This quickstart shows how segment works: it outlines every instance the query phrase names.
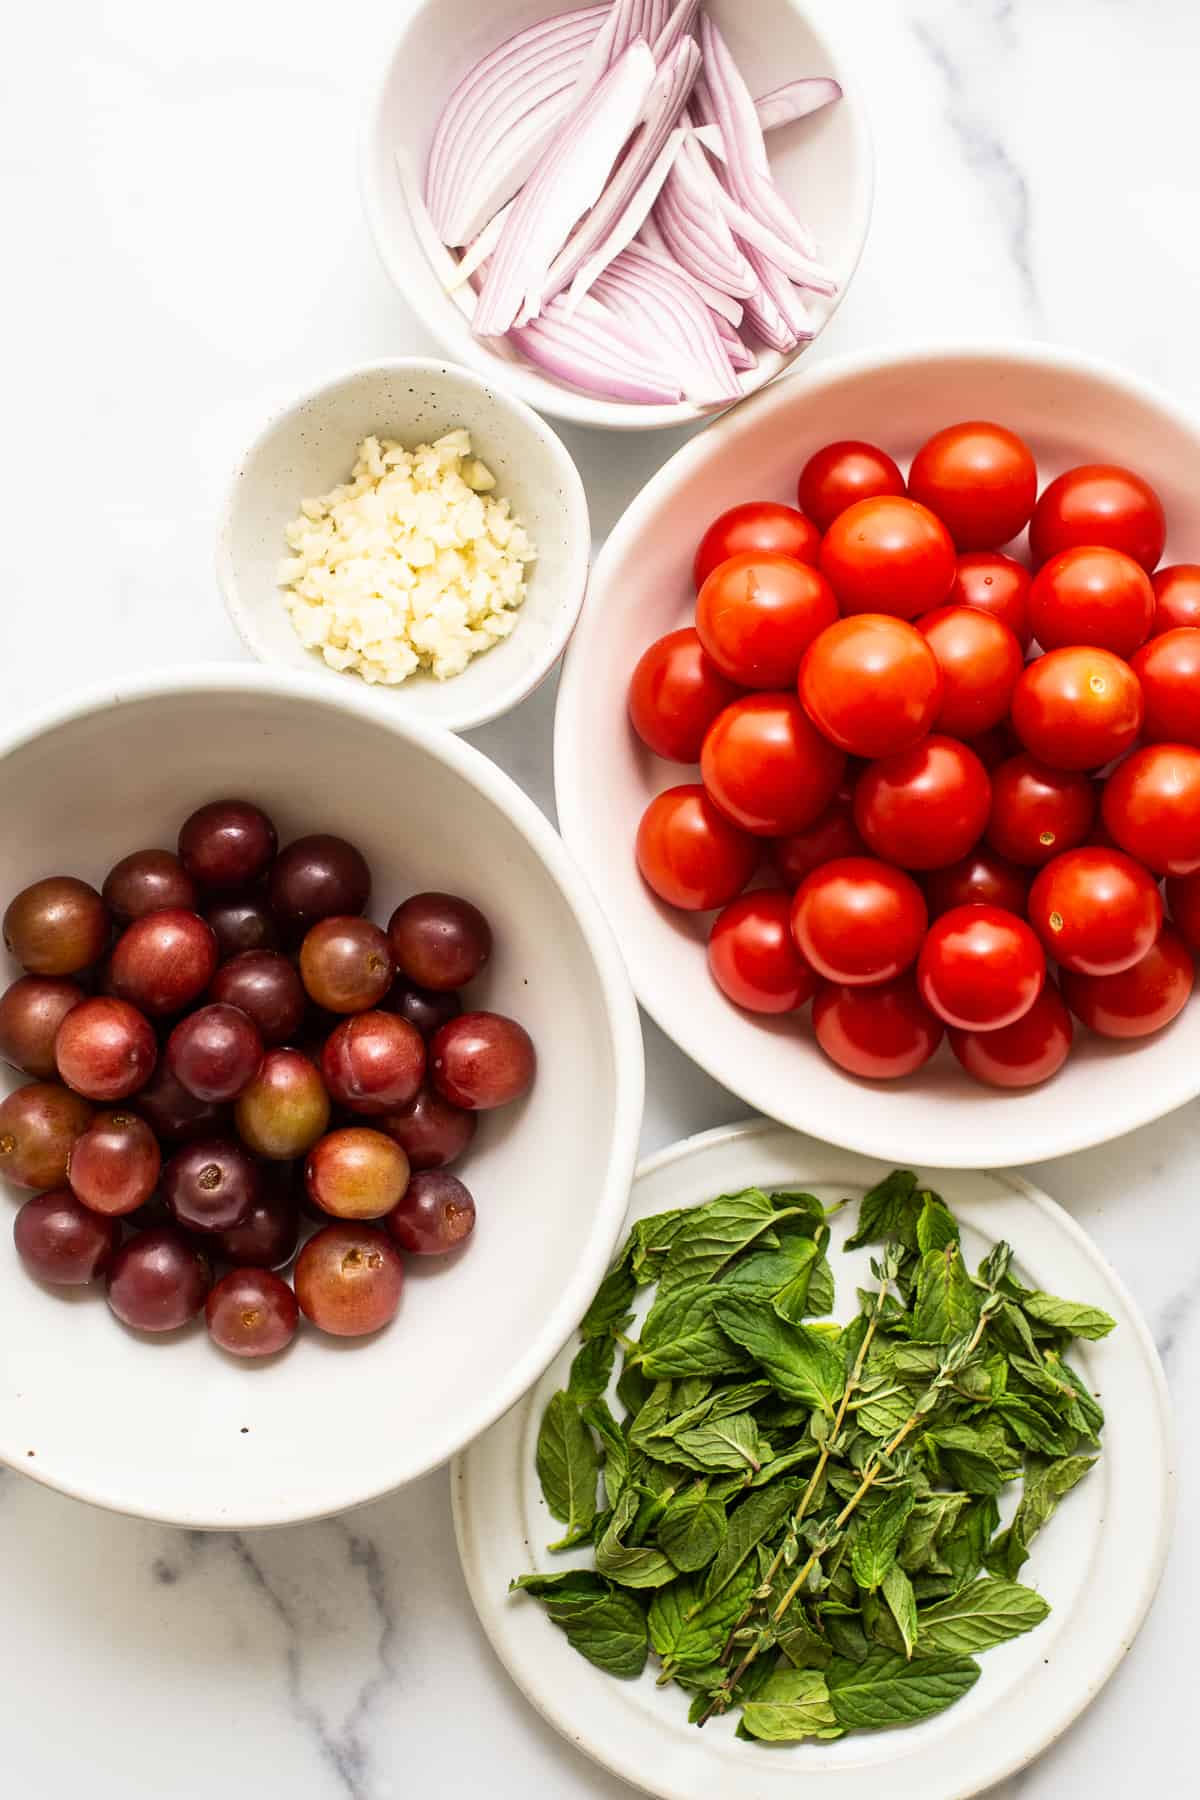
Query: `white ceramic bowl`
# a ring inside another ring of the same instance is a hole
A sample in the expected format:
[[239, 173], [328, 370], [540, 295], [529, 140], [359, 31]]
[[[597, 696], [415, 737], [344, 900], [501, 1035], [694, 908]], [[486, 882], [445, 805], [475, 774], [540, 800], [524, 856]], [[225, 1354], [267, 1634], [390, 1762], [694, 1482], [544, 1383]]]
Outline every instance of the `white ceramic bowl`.
[[[396, 160], [401, 156], [410, 186], [422, 193], [428, 151], [441, 109], [458, 82], [482, 56], [531, 23], [569, 9], [561, 0], [495, 0], [415, 0], [366, 114], [361, 159], [361, 180], [367, 221], [385, 269], [409, 305], [449, 354], [480, 369], [544, 413], [590, 426], [640, 430], [688, 424], [710, 411], [688, 403], [648, 406], [606, 400], [559, 384], [500, 348], [476, 338], [431, 258], [441, 250], [422, 202], [415, 219]], [[705, 0], [752, 90], [758, 95], [804, 75], [833, 75], [845, 90], [841, 101], [769, 135], [772, 174], [815, 234], [843, 297], [863, 250], [870, 216], [873, 187], [873, 157], [863, 104], [840, 51], [799, 0]], [[802, 351], [788, 357], [766, 352], [760, 367], [768, 380]]]
[[[411, 1259], [398, 1317], [378, 1336], [347, 1342], [304, 1327], [287, 1353], [258, 1366], [236, 1362], [213, 1347], [200, 1323], [156, 1339], [118, 1324], [99, 1291], [43, 1288], [21, 1270], [10, 1240], [0, 1245], [0, 1460], [67, 1493], [119, 1510], [191, 1527], [251, 1527], [315, 1517], [367, 1501], [434, 1468], [503, 1413], [541, 1373], [579, 1319], [606, 1267], [627, 1202], [642, 1113], [642, 1046], [635, 1005], [615, 944], [572, 860], [538, 808], [480, 753], [446, 733], [428, 733], [315, 677], [218, 666], [145, 677], [63, 704], [0, 744], [0, 803], [5, 821], [0, 890], [7, 897], [44, 873], [73, 872], [98, 883], [119, 855], [144, 844], [172, 845], [179, 823], [199, 802], [230, 791], [251, 794], [271, 811], [284, 841], [309, 830], [332, 829], [359, 843], [373, 867], [376, 918], [414, 889], [451, 888], [480, 901], [495, 927], [496, 953], [472, 997], [522, 1018], [539, 1048], [539, 1075], [527, 1102], [484, 1119], [463, 1172], [478, 1200], [478, 1225], [471, 1245], [455, 1259]], [[3, 1197], [10, 1228], [18, 1192]], [[4, 1070], [4, 1092], [23, 1079]]]
[[1200, 1002], [1194, 1001], [1167, 1031], [1146, 1042], [1121, 1046], [1079, 1032], [1070, 1062], [1052, 1082], [1025, 1093], [1003, 1093], [971, 1083], [946, 1048], [921, 1072], [898, 1083], [876, 1084], [849, 1077], [824, 1058], [812, 1039], [807, 1018], [767, 1022], [733, 1008], [709, 978], [703, 949], [711, 917], [678, 914], [657, 903], [638, 876], [633, 852], [637, 823], [652, 794], [697, 774], [654, 759], [632, 732], [625, 713], [628, 679], [641, 652], [659, 635], [692, 620], [694, 546], [708, 521], [736, 502], [763, 497], [793, 502], [799, 468], [814, 450], [833, 439], [858, 438], [879, 443], [904, 463], [938, 427], [965, 418], [991, 417], [1017, 430], [1034, 447], [1043, 483], [1066, 467], [1086, 461], [1113, 461], [1137, 468], [1158, 488], [1171, 530], [1165, 561], [1200, 560], [1200, 428], [1152, 388], [1088, 358], [1033, 344], [1018, 347], [903, 351], [842, 357], [775, 387], [716, 423], [676, 454], [639, 495], [610, 536], [598, 563], [561, 683], [556, 714], [555, 771], [560, 824], [618, 933], [641, 1003], [688, 1055], [742, 1099], [768, 1115], [839, 1145], [915, 1166], [982, 1167], [1037, 1161], [1107, 1140], [1169, 1111], [1200, 1093]]
[[558, 660], [570, 636], [586, 591], [591, 544], [587, 503], [580, 475], [559, 437], [529, 407], [470, 369], [433, 359], [399, 358], [346, 371], [304, 394], [268, 422], [241, 458], [231, 480], [218, 531], [217, 572], [230, 617], [248, 649], [262, 662], [296, 670], [314, 670], [353, 694], [370, 688], [356, 673], [335, 671], [297, 638], [277, 580], [280, 562], [289, 554], [283, 533], [305, 498], [319, 496], [349, 478], [358, 446], [367, 435], [390, 436], [413, 448], [459, 426], [470, 430], [475, 452], [496, 476], [495, 496], [508, 498], [539, 553], [529, 570], [527, 594], [511, 636], [474, 658], [461, 674], [441, 682], [423, 671], [395, 687], [375, 687], [398, 714], [415, 722], [465, 731], [509, 711], [533, 690]]

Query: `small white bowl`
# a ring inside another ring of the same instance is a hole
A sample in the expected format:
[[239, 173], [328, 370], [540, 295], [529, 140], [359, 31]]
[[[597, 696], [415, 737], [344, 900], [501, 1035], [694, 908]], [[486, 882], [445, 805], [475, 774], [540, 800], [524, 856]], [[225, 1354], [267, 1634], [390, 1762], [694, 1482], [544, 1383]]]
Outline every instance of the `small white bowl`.
[[639, 877], [633, 853], [637, 824], [652, 795], [674, 784], [698, 780], [698, 772], [652, 758], [627, 723], [628, 680], [641, 653], [656, 637], [694, 619], [693, 553], [706, 523], [734, 503], [759, 497], [795, 502], [797, 476], [808, 455], [834, 439], [864, 439], [888, 449], [904, 466], [932, 431], [960, 419], [992, 418], [1020, 432], [1036, 453], [1041, 484], [1075, 463], [1112, 461], [1139, 470], [1158, 489], [1171, 533], [1164, 562], [1200, 560], [1200, 427], [1152, 387], [1090, 358], [1039, 344], [877, 352], [843, 357], [774, 387], [714, 424], [675, 455], [637, 497], [606, 542], [560, 683], [555, 728], [555, 779], [560, 826], [614, 925], [642, 1004], [669, 1036], [706, 1071], [760, 1112], [827, 1141], [895, 1162], [978, 1168], [1039, 1161], [1107, 1141], [1200, 1095], [1200, 998], [1168, 1030], [1139, 1044], [1118, 1044], [1078, 1031], [1074, 1052], [1059, 1076], [1033, 1091], [1005, 1093], [978, 1086], [962, 1072], [946, 1046], [914, 1077], [887, 1084], [854, 1079], [824, 1058], [813, 1039], [807, 1015], [767, 1021], [732, 1007], [710, 978], [703, 949], [712, 917], [681, 914], [657, 903]]
[[[543, 413], [594, 427], [643, 430], [687, 425], [714, 411], [691, 404], [642, 405], [606, 400], [555, 382], [502, 348], [476, 337], [430, 258], [441, 250], [422, 202], [415, 221], [396, 158], [400, 156], [416, 190], [422, 193], [429, 148], [441, 110], [458, 82], [482, 56], [525, 27], [566, 9], [562, 0], [505, 0], [482, 6], [475, 0], [415, 0], [365, 117], [360, 179], [368, 224], [386, 271], [404, 298], [450, 355], [483, 371]], [[873, 156], [863, 103], [840, 52], [799, 0], [705, 0], [754, 94], [805, 76], [831, 76], [841, 82], [843, 98], [812, 116], [771, 132], [768, 145], [774, 179], [815, 235], [840, 287], [835, 305], [844, 297], [865, 243], [873, 195]], [[764, 351], [756, 387], [801, 356], [807, 344], [788, 356]]]
[[[539, 1049], [539, 1074], [527, 1101], [485, 1117], [461, 1171], [479, 1205], [471, 1244], [455, 1258], [410, 1258], [398, 1316], [377, 1336], [347, 1342], [304, 1327], [288, 1351], [259, 1365], [237, 1363], [208, 1341], [202, 1322], [158, 1338], [126, 1330], [109, 1311], [102, 1290], [45, 1288], [24, 1274], [11, 1242], [12, 1215], [25, 1194], [0, 1184], [0, 1462], [92, 1503], [186, 1527], [246, 1528], [313, 1518], [365, 1502], [433, 1469], [504, 1413], [540, 1375], [580, 1318], [606, 1268], [628, 1200], [642, 1113], [642, 1043], [635, 1004], [615, 942], [570, 856], [540, 810], [482, 754], [446, 732], [429, 732], [352, 687], [298, 674], [222, 665], [139, 677], [64, 702], [0, 741], [0, 803], [5, 821], [0, 901], [43, 874], [72, 872], [99, 885], [113, 861], [138, 846], [173, 846], [179, 824], [198, 803], [229, 792], [251, 795], [273, 815], [282, 841], [315, 830], [335, 830], [361, 845], [374, 873], [373, 916], [384, 919], [402, 896], [423, 888], [458, 890], [487, 909], [496, 950], [471, 1000], [521, 1018]], [[0, 1094], [26, 1079], [0, 1064]], [[0, 950], [0, 987], [17, 972]]]
[[[558, 436], [532, 409], [469, 369], [430, 358], [399, 358], [342, 372], [303, 395], [269, 421], [243, 455], [230, 482], [218, 534], [216, 570], [230, 616], [245, 645], [261, 663], [317, 672], [351, 692], [380, 692], [405, 718], [466, 732], [510, 710], [534, 690], [558, 660], [574, 627], [586, 590], [591, 544], [587, 500], [578, 470]], [[411, 449], [459, 426], [470, 430], [474, 450], [496, 476], [495, 496], [508, 499], [539, 554], [528, 570], [527, 594], [511, 636], [474, 658], [462, 673], [441, 682], [423, 671], [394, 687], [368, 684], [356, 673], [336, 671], [299, 641], [277, 580], [280, 563], [289, 554], [284, 532], [305, 499], [323, 494], [350, 477], [358, 446], [367, 435], [395, 438]]]

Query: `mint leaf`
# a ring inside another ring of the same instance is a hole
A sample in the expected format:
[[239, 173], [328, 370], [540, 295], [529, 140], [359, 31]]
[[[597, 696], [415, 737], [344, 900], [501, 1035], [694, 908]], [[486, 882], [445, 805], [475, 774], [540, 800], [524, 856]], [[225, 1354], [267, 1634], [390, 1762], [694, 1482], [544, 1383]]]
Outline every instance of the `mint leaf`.
[[980, 1674], [979, 1665], [969, 1658], [943, 1655], [907, 1660], [903, 1655], [875, 1646], [860, 1664], [835, 1657], [825, 1674], [832, 1710], [839, 1724], [846, 1728], [877, 1729], [916, 1722], [939, 1713], [971, 1689]]
[[704, 1602], [709, 1603], [718, 1599], [739, 1581], [749, 1566], [753, 1576], [752, 1557], [758, 1546], [772, 1537], [796, 1504], [799, 1489], [786, 1484], [752, 1492], [729, 1517], [724, 1541], [709, 1572], [704, 1592]]
[[1116, 1321], [1101, 1309], [1064, 1300], [1040, 1291], [1034, 1291], [1023, 1300], [1022, 1307], [1028, 1317], [1038, 1322], [1077, 1337], [1092, 1341], [1104, 1338], [1115, 1328]]
[[845, 1383], [845, 1372], [835, 1336], [828, 1332], [787, 1323], [768, 1305], [734, 1296], [718, 1297], [715, 1310], [720, 1328], [760, 1364], [776, 1389], [787, 1397], [800, 1400], [832, 1417]]
[[553, 1623], [563, 1630], [573, 1648], [596, 1666], [618, 1678], [633, 1679], [642, 1673], [647, 1656], [647, 1628], [645, 1612], [633, 1594], [615, 1589], [585, 1606], [564, 1608], [556, 1598], [549, 1598], [546, 1603], [548, 1613]]
[[569, 1373], [567, 1391], [571, 1398], [582, 1404], [587, 1401], [600, 1398], [606, 1391], [613, 1372], [616, 1347], [615, 1339], [610, 1336], [602, 1336], [585, 1341], [574, 1358]]
[[746, 1730], [751, 1736], [767, 1742], [795, 1742], [814, 1737], [824, 1739], [840, 1735], [840, 1727], [833, 1710], [823, 1674], [816, 1669], [791, 1669], [774, 1673], [753, 1699], [747, 1700], [742, 1716]]
[[776, 1247], [779, 1242], [772, 1229], [777, 1216], [768, 1196], [761, 1189], [753, 1188], [732, 1195], [722, 1196], [695, 1210], [675, 1233], [659, 1277], [659, 1299], [675, 1290], [699, 1282], [712, 1281], [729, 1262], [755, 1241], [762, 1240], [766, 1247]]
[[508, 1587], [510, 1592], [524, 1591], [536, 1598], [556, 1598], [564, 1607], [571, 1604], [588, 1605], [608, 1592], [608, 1584], [602, 1581], [592, 1570], [572, 1569], [550, 1574], [530, 1573], [513, 1579]]
[[881, 1592], [898, 1633], [905, 1657], [911, 1659], [918, 1635], [918, 1617], [915, 1597], [911, 1579], [898, 1562], [892, 1562], [883, 1580]]
[[960, 1240], [958, 1225], [940, 1197], [930, 1192], [925, 1192], [920, 1212], [916, 1222], [916, 1235], [917, 1247], [922, 1255], [944, 1248], [951, 1244], [958, 1245]]
[[923, 1201], [917, 1191], [917, 1176], [911, 1171], [895, 1170], [875, 1187], [867, 1192], [860, 1203], [857, 1228], [844, 1247], [849, 1250], [898, 1237], [911, 1249], [916, 1249], [916, 1221]]
[[705, 1284], [677, 1290], [657, 1299], [645, 1321], [640, 1344], [643, 1369], [656, 1378], [715, 1376], [753, 1368], [751, 1360], [740, 1353], [720, 1328], [714, 1310], [720, 1287]]
[[1010, 1527], [995, 1538], [986, 1559], [987, 1567], [992, 1573], [1014, 1578], [1029, 1556], [1029, 1545], [1036, 1534], [1050, 1519], [1062, 1498], [1086, 1475], [1096, 1458], [1083, 1456], [1068, 1456], [1047, 1461], [1033, 1458], [1027, 1463], [1022, 1497]]
[[912, 1337], [916, 1342], [948, 1344], [959, 1337], [972, 1332], [978, 1320], [981, 1296], [963, 1265], [958, 1244], [952, 1242], [940, 1249], [928, 1251], [922, 1256], [917, 1275], [917, 1288], [912, 1320]]
[[872, 1592], [881, 1584], [895, 1560], [898, 1547], [914, 1503], [914, 1493], [910, 1484], [889, 1494], [868, 1512], [860, 1511], [852, 1545], [851, 1564], [855, 1579], [862, 1588]]
[[765, 1459], [756, 1423], [749, 1411], [731, 1416], [714, 1419], [697, 1427], [677, 1433], [672, 1440], [672, 1459], [703, 1472], [736, 1469], [747, 1469], [757, 1473]]
[[610, 1507], [614, 1506], [628, 1475], [629, 1469], [629, 1446], [605, 1401], [598, 1399], [582, 1405], [581, 1415], [585, 1424], [600, 1438], [604, 1453], [603, 1476], [607, 1502]]
[[907, 1523], [898, 1559], [910, 1574], [932, 1567], [937, 1568], [937, 1547], [939, 1539], [951, 1530], [962, 1511], [970, 1503], [966, 1492], [932, 1494], [917, 1501]]
[[567, 1525], [567, 1534], [554, 1548], [565, 1548], [587, 1536], [595, 1519], [599, 1461], [594, 1441], [582, 1421], [577, 1404], [569, 1394], [561, 1390], [553, 1396], [546, 1409], [537, 1439], [536, 1466], [544, 1497], [552, 1515]]
[[645, 1285], [656, 1280], [678, 1232], [694, 1213], [694, 1208], [680, 1208], [656, 1215], [635, 1224], [623, 1254], [638, 1285]]
[[758, 1578], [757, 1568], [745, 1563], [724, 1587], [705, 1597], [694, 1578], [686, 1576], [655, 1593], [648, 1620], [651, 1643], [665, 1664], [700, 1667], [718, 1662], [729, 1634], [742, 1614]]
[[639, 1509], [639, 1498], [633, 1490], [626, 1489], [613, 1511], [612, 1516], [596, 1547], [595, 1558], [597, 1572], [615, 1582], [630, 1588], [659, 1588], [674, 1579], [679, 1571], [659, 1548], [625, 1546], [620, 1540], [632, 1523]]
[[727, 1525], [724, 1505], [708, 1496], [705, 1482], [671, 1500], [659, 1521], [657, 1535], [659, 1545], [678, 1570], [691, 1573], [706, 1568], [718, 1554], [724, 1541]]
[[[996, 1495], [1019, 1471], [1019, 1461], [1015, 1454], [1004, 1447], [1003, 1433], [998, 1439], [978, 1428], [966, 1425], [949, 1425], [930, 1430], [925, 1434], [926, 1442], [937, 1449], [956, 1486], [972, 1494]], [[1003, 1464], [997, 1460], [998, 1451], [1004, 1458]]]
[[1032, 1589], [1011, 1581], [986, 1577], [972, 1583], [953, 1596], [919, 1612], [918, 1654], [975, 1654], [1034, 1628], [1050, 1614], [1050, 1605]]

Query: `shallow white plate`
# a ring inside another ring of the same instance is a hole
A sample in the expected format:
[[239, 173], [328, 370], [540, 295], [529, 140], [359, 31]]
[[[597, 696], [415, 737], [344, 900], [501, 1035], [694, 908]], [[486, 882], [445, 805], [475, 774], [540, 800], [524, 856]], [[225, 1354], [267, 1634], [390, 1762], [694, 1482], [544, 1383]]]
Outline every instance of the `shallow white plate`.
[[[1022, 1767], [1059, 1735], [1099, 1691], [1132, 1643], [1155, 1593], [1168, 1546], [1174, 1499], [1172, 1424], [1165, 1380], [1147, 1328], [1118, 1278], [1071, 1218], [1049, 1198], [1013, 1174], [925, 1171], [922, 1176], [943, 1193], [962, 1224], [967, 1260], [972, 1266], [1000, 1238], [1014, 1244], [1020, 1269], [1043, 1289], [1099, 1305], [1117, 1319], [1117, 1329], [1100, 1344], [1077, 1346], [1072, 1358], [1108, 1414], [1100, 1461], [1038, 1537], [1020, 1579], [1042, 1590], [1054, 1609], [1039, 1629], [982, 1655], [982, 1675], [968, 1696], [928, 1722], [904, 1729], [852, 1734], [834, 1743], [762, 1747], [735, 1738], [735, 1717], [714, 1720], [701, 1732], [686, 1721], [686, 1699], [676, 1688], [656, 1689], [653, 1658], [638, 1682], [615, 1681], [574, 1652], [534, 1601], [506, 1594], [510, 1578], [522, 1572], [568, 1566], [543, 1548], [561, 1530], [548, 1515], [535, 1473], [534, 1446], [543, 1406], [566, 1376], [572, 1348], [567, 1348], [528, 1397], [454, 1462], [452, 1490], [460, 1556], [472, 1598], [493, 1646], [526, 1696], [566, 1738], [627, 1781], [665, 1800], [765, 1800], [795, 1794], [804, 1778], [820, 1779], [820, 1794], [850, 1800], [965, 1800]], [[682, 1142], [644, 1163], [635, 1182], [626, 1223], [751, 1184], [801, 1186], [828, 1202], [865, 1191], [889, 1168], [761, 1122], [719, 1129]], [[866, 1278], [867, 1251], [838, 1257], [857, 1210], [832, 1222], [839, 1301], [851, 1301], [855, 1277]]]
[[707, 522], [734, 503], [764, 497], [795, 503], [797, 475], [810, 453], [834, 439], [863, 438], [887, 447], [904, 465], [928, 435], [954, 419], [995, 417], [1028, 438], [1043, 482], [1075, 463], [1110, 460], [1137, 468], [1158, 488], [1170, 528], [1165, 563], [1200, 559], [1200, 427], [1154, 388], [1093, 359], [1040, 344], [874, 352], [844, 356], [779, 383], [718, 420], [675, 455], [644, 488], [612, 532], [597, 563], [560, 683], [555, 726], [555, 781], [560, 827], [614, 926], [643, 1006], [689, 1057], [756, 1111], [869, 1155], [971, 1169], [1041, 1161], [1105, 1141], [1162, 1115], [1200, 1094], [1200, 1002], [1190, 1005], [1168, 1030], [1141, 1044], [1106, 1041], [1080, 1031], [1068, 1066], [1051, 1082], [1023, 1093], [984, 1088], [965, 1076], [945, 1044], [927, 1067], [901, 1082], [877, 1083], [853, 1078], [828, 1061], [815, 1045], [807, 1013], [765, 1020], [733, 1008], [711, 981], [703, 952], [712, 916], [678, 913], [657, 902], [638, 875], [633, 851], [638, 821], [655, 792], [700, 778], [694, 769], [658, 761], [638, 741], [626, 718], [627, 685], [640, 654], [660, 635], [692, 620], [695, 596], [691, 573], [694, 548]]

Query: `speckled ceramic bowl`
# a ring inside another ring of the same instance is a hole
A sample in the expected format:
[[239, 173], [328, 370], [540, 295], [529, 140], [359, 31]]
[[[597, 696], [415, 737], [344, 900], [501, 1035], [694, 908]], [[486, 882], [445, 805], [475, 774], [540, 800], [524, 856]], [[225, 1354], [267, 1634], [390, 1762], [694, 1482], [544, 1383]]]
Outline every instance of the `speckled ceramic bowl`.
[[263, 663], [319, 672], [352, 692], [368, 687], [359, 675], [330, 669], [318, 652], [304, 648], [294, 629], [277, 579], [280, 562], [288, 553], [284, 532], [305, 498], [322, 495], [350, 476], [358, 446], [367, 435], [394, 437], [410, 448], [462, 426], [470, 431], [475, 452], [496, 476], [495, 495], [508, 498], [539, 553], [528, 571], [528, 592], [511, 636], [472, 660], [464, 672], [443, 682], [421, 672], [394, 687], [377, 687], [406, 719], [464, 731], [507, 712], [529, 694], [553, 667], [571, 635], [585, 595], [590, 553], [590, 528], [584, 487], [574, 463], [556, 434], [531, 408], [480, 375], [450, 363], [426, 358], [399, 358], [343, 372], [304, 394], [269, 421], [242, 456], [232, 477], [218, 533], [217, 572], [230, 616], [246, 647]]

